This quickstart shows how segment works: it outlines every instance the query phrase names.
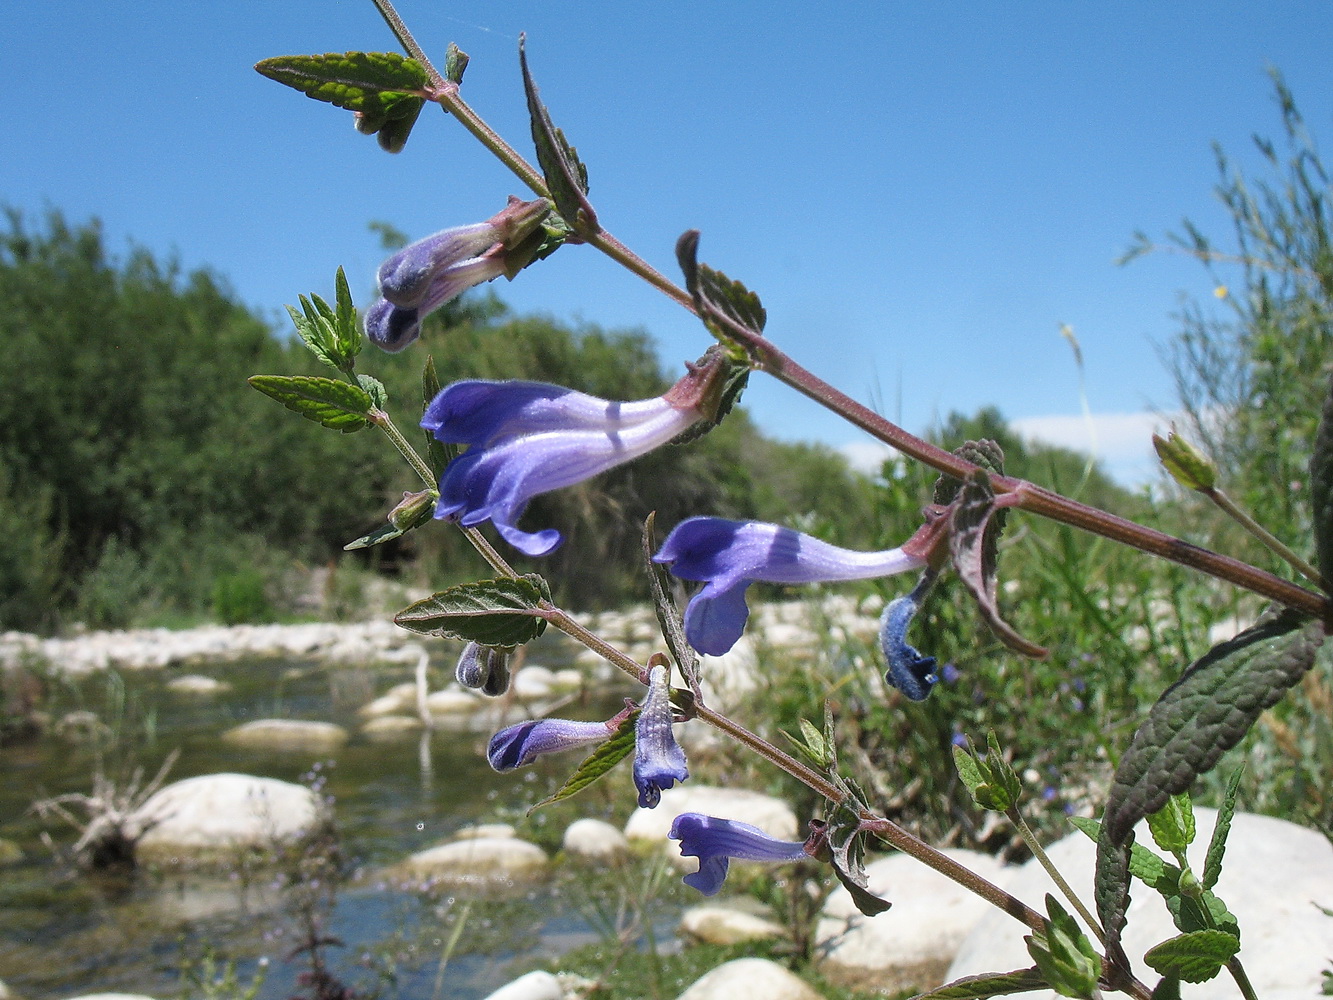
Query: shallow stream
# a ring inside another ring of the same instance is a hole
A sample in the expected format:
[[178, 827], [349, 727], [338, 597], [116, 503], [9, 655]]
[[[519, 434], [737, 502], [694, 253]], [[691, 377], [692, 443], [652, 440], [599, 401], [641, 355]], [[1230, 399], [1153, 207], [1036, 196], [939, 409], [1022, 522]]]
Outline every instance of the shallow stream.
[[[261, 660], [190, 668], [231, 684], [228, 692], [204, 699], [175, 694], [164, 683], [181, 671], [91, 675], [73, 684], [51, 681], [52, 714], [91, 710], [113, 733], [105, 751], [54, 735], [0, 749], [0, 837], [19, 843], [24, 860], [0, 869], [0, 981], [27, 1000], [116, 991], [168, 997], [186, 993], [181, 966], [203, 973], [202, 955], [234, 960], [242, 985], [262, 968], [266, 976], [258, 1000], [290, 996], [300, 988], [296, 976], [309, 967], [304, 955], [289, 956], [301, 937], [290, 903], [271, 874], [231, 872], [230, 877], [182, 879], [143, 874], [127, 880], [91, 877], [59, 864], [41, 838], [44, 829], [67, 847], [77, 835], [73, 828], [36, 817], [29, 808], [39, 798], [90, 791], [95, 768], [124, 780], [139, 766], [149, 779], [172, 749], [181, 749], [168, 781], [217, 772], [240, 772], [297, 782], [317, 780], [332, 798], [343, 867], [351, 876], [339, 891], [328, 932], [343, 944], [327, 948], [329, 961], [349, 986], [390, 995], [457, 1000], [480, 997], [539, 960], [595, 940], [597, 918], [573, 896], [588, 896], [588, 878], [560, 878], [517, 899], [471, 901], [424, 894], [387, 883], [378, 870], [473, 823], [509, 821], [553, 854], [565, 825], [582, 814], [621, 819], [625, 811], [611, 790], [592, 789], [579, 799], [522, 820], [526, 808], [553, 790], [575, 761], [559, 761], [506, 776], [493, 773], [483, 757], [486, 732], [435, 731], [423, 750], [415, 733], [395, 742], [371, 741], [358, 734], [356, 708], [411, 676], [411, 668], [332, 668], [319, 663]], [[353, 733], [347, 745], [332, 753], [239, 750], [220, 741], [221, 732], [252, 719], [276, 717], [333, 721]], [[571, 653], [552, 641], [533, 650], [533, 660], [557, 669]], [[439, 652], [431, 666], [436, 688], [451, 667]], [[665, 901], [649, 922], [666, 924], [678, 907]], [[595, 708], [575, 706], [563, 710], [586, 718]], [[443, 973], [438, 958], [451, 952]]]

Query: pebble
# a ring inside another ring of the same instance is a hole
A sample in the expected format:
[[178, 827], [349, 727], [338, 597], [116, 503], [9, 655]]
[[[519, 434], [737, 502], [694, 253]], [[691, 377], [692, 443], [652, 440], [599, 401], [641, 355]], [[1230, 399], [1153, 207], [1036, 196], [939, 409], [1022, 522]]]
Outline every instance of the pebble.
[[723, 902], [705, 904], [689, 908], [681, 915], [680, 928], [682, 932], [699, 941], [710, 944], [726, 946], [749, 941], [780, 939], [788, 936], [787, 929], [773, 920]]
[[548, 857], [538, 846], [512, 837], [479, 837], [449, 842], [412, 855], [391, 870], [391, 876], [412, 879], [424, 879], [434, 884], [458, 888], [486, 889], [531, 883], [542, 879], [549, 873], [550, 863]]
[[189, 696], [207, 697], [217, 695], [230, 690], [231, 685], [212, 677], [195, 674], [188, 674], [173, 678], [166, 682], [165, 687], [174, 693]]
[[348, 741], [348, 733], [343, 727], [326, 722], [284, 719], [261, 719], [247, 723], [224, 732], [221, 737], [224, 742], [244, 748], [296, 752], [325, 753], [340, 749]]
[[808, 984], [783, 967], [768, 960], [757, 958], [743, 958], [728, 962], [707, 973], [681, 994], [679, 1000], [821, 1000], [819, 994]]

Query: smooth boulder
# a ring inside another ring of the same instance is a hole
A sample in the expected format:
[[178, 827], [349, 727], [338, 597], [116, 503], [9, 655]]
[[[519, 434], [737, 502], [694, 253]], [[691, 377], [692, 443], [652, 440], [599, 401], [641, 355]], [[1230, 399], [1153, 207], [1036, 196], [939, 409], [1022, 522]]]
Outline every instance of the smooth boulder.
[[318, 796], [307, 787], [274, 779], [233, 773], [197, 776], [167, 785], [154, 794], [132, 816], [134, 827], [144, 831], [137, 841], [136, 856], [141, 860], [226, 860], [239, 851], [265, 850], [291, 843], [313, 832], [326, 819]]
[[485, 890], [530, 884], [544, 878], [549, 873], [550, 862], [544, 851], [536, 845], [511, 837], [473, 837], [436, 846], [412, 855], [391, 870], [392, 876], [413, 881], [422, 881], [434, 886]]
[[819, 994], [810, 986], [787, 969], [769, 960], [757, 958], [743, 958], [728, 962], [708, 972], [681, 994], [679, 1000], [821, 1000]]
[[334, 752], [348, 741], [348, 733], [343, 727], [327, 722], [281, 719], [261, 719], [244, 724], [222, 733], [222, 739], [226, 743], [247, 749], [319, 753]]

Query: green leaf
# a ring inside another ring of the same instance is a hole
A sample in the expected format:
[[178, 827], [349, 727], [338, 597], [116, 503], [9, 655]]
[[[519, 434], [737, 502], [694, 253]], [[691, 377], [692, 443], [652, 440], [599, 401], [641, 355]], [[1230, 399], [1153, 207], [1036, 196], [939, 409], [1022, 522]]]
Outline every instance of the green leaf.
[[971, 593], [983, 618], [1001, 641], [1012, 650], [1036, 659], [1043, 659], [1049, 654], [1046, 649], [1022, 637], [1001, 618], [997, 602], [997, 545], [1004, 519], [1003, 501], [997, 501], [986, 472], [978, 468], [962, 487], [950, 508], [950, 526], [949, 543], [953, 563], [959, 577]]
[[994, 973], [960, 978], [928, 992], [917, 995], [912, 1000], [985, 1000], [990, 997], [1051, 988], [1037, 967], [1004, 973]]
[[275, 57], [261, 61], [255, 67], [262, 75], [298, 90], [310, 97], [355, 112], [357, 130], [365, 134], [381, 133], [380, 146], [394, 153], [401, 149], [429, 94], [427, 73], [418, 62], [395, 53], [345, 52], [319, 55]]
[[1310, 461], [1310, 497], [1318, 567], [1324, 580], [1333, 580], [1333, 382], [1326, 397]]
[[[1181, 870], [1142, 845], [1134, 842], [1129, 853], [1128, 873], [1164, 895], [1178, 894]], [[1093, 840], [1098, 841], [1101, 824], [1096, 820], [1086, 817], [1070, 817], [1070, 823]]]
[[388, 402], [386, 389], [378, 379], [366, 374], [356, 374], [357, 382], [367, 393], [371, 398], [376, 409], [383, 410], [387, 408]]
[[464, 52], [454, 43], [450, 42], [447, 48], [444, 63], [444, 75], [446, 79], [457, 85], [461, 85], [466, 68], [470, 60], [468, 55]]
[[811, 723], [801, 717], [798, 721], [801, 732], [800, 737], [787, 732], [787, 738], [816, 766], [823, 770], [829, 769], [834, 762], [823, 733]]
[[868, 917], [873, 917], [890, 909], [893, 903], [871, 893], [863, 882], [858, 880], [852, 872], [843, 870], [835, 856], [832, 866], [836, 876], [842, 885], [848, 892], [859, 912]]
[[692, 229], [681, 236], [676, 247], [677, 259], [684, 275], [687, 289], [694, 300], [696, 311], [714, 336], [728, 343], [734, 341], [735, 335], [731, 328], [731, 323], [755, 336], [761, 336], [766, 324], [766, 312], [758, 296], [742, 283], [698, 261], [697, 256], [700, 233]]
[[367, 548], [393, 540], [407, 533], [408, 529], [400, 528], [390, 523], [387, 523], [343, 546], [344, 551], [352, 551]]
[[1188, 895], [1185, 891], [1186, 877], [1181, 877], [1182, 889], [1180, 894], [1166, 896], [1165, 902], [1177, 928], [1184, 932], [1203, 930], [1221, 930], [1239, 937], [1240, 932], [1237, 919], [1229, 910], [1224, 902], [1209, 890], [1203, 890], [1195, 880], [1193, 892]]
[[1051, 894], [1046, 895], [1046, 905], [1049, 916], [1044, 920], [1044, 930], [1025, 937], [1028, 950], [1041, 973], [1051, 987], [1067, 997], [1090, 999], [1097, 988], [1101, 967], [1101, 959], [1075, 920]]
[[1203, 889], [1212, 889], [1220, 876], [1227, 839], [1234, 814], [1238, 789], [1244, 768], [1238, 768], [1228, 782], [1223, 801], [1217, 815], [1215, 825], [1206, 856], [1202, 879]]
[[1164, 976], [1153, 989], [1150, 1000], [1181, 1000], [1180, 985], [1179, 978], [1172, 976]]
[[[425, 459], [437, 480], [442, 476], [446, 466], [458, 454], [456, 445], [442, 443], [429, 431], [423, 430], [425, 441]], [[432, 354], [427, 356], [422, 375], [423, 414], [442, 389]]]
[[988, 753], [983, 759], [974, 749], [955, 746], [953, 750], [955, 765], [960, 777], [977, 805], [984, 809], [1004, 813], [1016, 804], [1021, 793], [1021, 783], [1013, 769], [1003, 758], [993, 730], [988, 732]]
[[1180, 858], [1193, 841], [1196, 834], [1194, 815], [1188, 793], [1184, 792], [1173, 796], [1158, 810], [1147, 817], [1150, 831], [1154, 840], [1158, 847]]
[[525, 49], [525, 38], [521, 34], [519, 46], [520, 61], [531, 126], [538, 162], [542, 169], [549, 192], [559, 214], [575, 232], [585, 236], [595, 235], [600, 229], [595, 212], [585, 196], [589, 189], [587, 170], [578, 157], [576, 149], [568, 143], [562, 131], [554, 126], [547, 108], [541, 103], [537, 88], [529, 71]]
[[1140, 818], [1161, 808], [1170, 796], [1185, 791], [1197, 776], [1208, 771], [1224, 752], [1239, 741], [1262, 711], [1270, 706], [1309, 669], [1325, 636], [1322, 625], [1287, 609], [1266, 615], [1252, 628], [1210, 650], [1164, 692], [1134, 736], [1117, 769], [1103, 817], [1104, 831], [1114, 844], [1123, 842]]
[[1215, 977], [1240, 948], [1240, 941], [1236, 936], [1219, 930], [1198, 930], [1175, 937], [1156, 945], [1145, 954], [1144, 959], [1158, 973], [1192, 983], [1202, 983]]
[[528, 642], [542, 634], [546, 626], [546, 620], [539, 616], [538, 605], [543, 598], [542, 580], [532, 574], [517, 579], [503, 578], [468, 583], [446, 589], [410, 606], [394, 617], [395, 623], [412, 632], [499, 647], [512, 647]]
[[336, 309], [334, 315], [335, 344], [339, 354], [350, 362], [360, 353], [363, 345], [363, 334], [344, 269], [340, 266], [335, 275], [335, 293]]
[[1216, 466], [1187, 440], [1181, 437], [1173, 430], [1166, 439], [1154, 433], [1152, 437], [1153, 445], [1164, 468], [1181, 486], [1191, 490], [1205, 492], [1213, 490], [1216, 483]]
[[280, 402], [289, 409], [325, 426], [346, 433], [358, 431], [368, 424], [367, 416], [371, 410], [373, 402], [369, 394], [359, 387], [334, 379], [306, 376], [255, 375], [247, 381], [255, 388]]
[[1129, 967], [1128, 959], [1120, 942], [1130, 901], [1130, 869], [1133, 834], [1132, 828], [1126, 841], [1118, 843], [1112, 841], [1103, 825], [1098, 831], [1096, 860], [1094, 874], [1094, 897], [1105, 937], [1106, 958], [1114, 965], [1124, 969]]
[[528, 811], [528, 816], [538, 808], [571, 797], [603, 776], [633, 751], [635, 744], [635, 725], [638, 714], [637, 709], [629, 715], [609, 738], [598, 746], [591, 755], [587, 757], [556, 792], [532, 806]]

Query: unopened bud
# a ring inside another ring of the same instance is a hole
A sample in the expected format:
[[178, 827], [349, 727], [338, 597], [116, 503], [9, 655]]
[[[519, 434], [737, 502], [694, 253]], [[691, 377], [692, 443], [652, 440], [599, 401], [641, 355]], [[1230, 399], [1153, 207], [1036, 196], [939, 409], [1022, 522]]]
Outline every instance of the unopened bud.
[[431, 519], [438, 496], [438, 492], [430, 489], [417, 492], [404, 492], [402, 501], [389, 513], [388, 519], [394, 527], [404, 532], [417, 527]]
[[1207, 457], [1188, 441], [1172, 430], [1166, 440], [1155, 433], [1152, 438], [1154, 447], [1163, 466], [1178, 483], [1188, 489], [1204, 492], [1213, 489], [1216, 483], [1216, 467]]

